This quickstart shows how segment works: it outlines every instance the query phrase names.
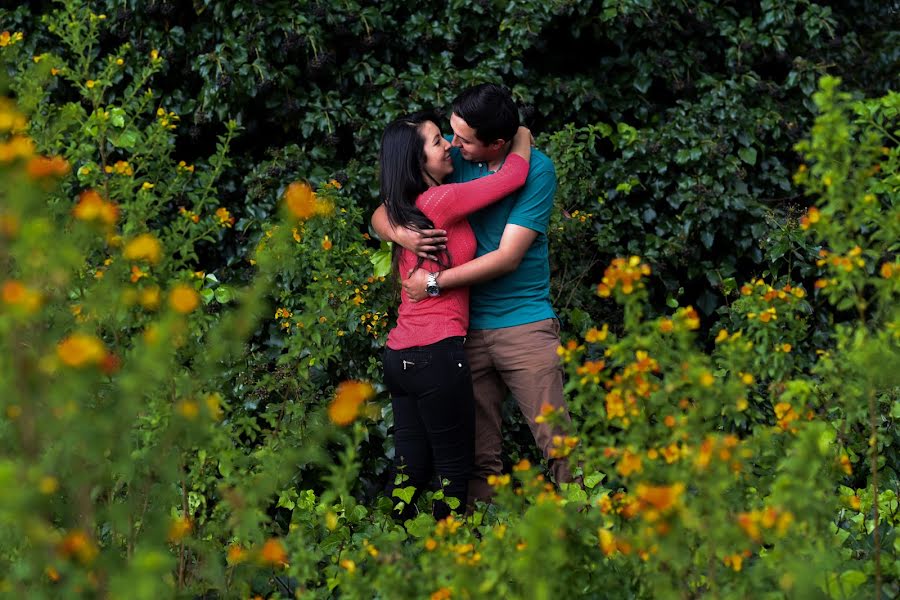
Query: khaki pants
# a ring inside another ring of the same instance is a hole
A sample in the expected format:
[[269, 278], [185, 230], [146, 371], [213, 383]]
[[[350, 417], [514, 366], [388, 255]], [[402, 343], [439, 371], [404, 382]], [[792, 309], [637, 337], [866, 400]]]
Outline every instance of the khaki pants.
[[475, 449], [472, 479], [469, 484], [469, 500], [489, 501], [494, 491], [486, 482], [488, 475], [500, 475], [502, 468], [502, 404], [508, 391], [511, 392], [528, 424], [537, 445], [550, 465], [551, 471], [557, 483], [573, 481], [572, 476], [565, 460], [551, 459], [552, 437], [560, 432], [548, 424], [534, 422], [545, 402], [556, 408], [566, 408], [563, 392], [563, 372], [557, 352], [559, 344], [559, 323], [555, 318], [508, 328], [476, 330], [469, 330], [465, 345], [466, 354], [471, 368], [475, 398]]

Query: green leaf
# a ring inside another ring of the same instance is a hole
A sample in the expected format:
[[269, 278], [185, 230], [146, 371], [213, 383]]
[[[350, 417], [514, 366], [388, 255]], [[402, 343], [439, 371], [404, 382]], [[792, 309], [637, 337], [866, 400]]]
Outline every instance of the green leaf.
[[842, 573], [841, 572], [840, 579], [844, 593], [851, 593], [862, 584], [866, 582], [867, 578], [864, 572], [857, 570], [850, 570]]
[[137, 142], [138, 138], [137, 133], [132, 130], [127, 130], [118, 135], [120, 136], [111, 137], [110, 142], [115, 146], [126, 149], [133, 149]]
[[757, 151], [751, 147], [743, 148], [738, 151], [739, 157], [745, 162], [751, 165], [755, 165], [757, 157]]
[[430, 535], [434, 527], [434, 517], [428, 513], [421, 513], [415, 518], [407, 521], [405, 525], [407, 533], [412, 536], [418, 538], [422, 538]]
[[222, 304], [226, 304], [233, 299], [233, 293], [230, 288], [224, 286], [220, 286], [214, 291], [214, 296], [217, 301]]
[[593, 489], [597, 485], [605, 478], [605, 474], [600, 472], [594, 472], [584, 477], [584, 483], [585, 487], [589, 489]]
[[374, 275], [377, 277], [385, 277], [390, 273], [392, 265], [392, 243], [383, 241], [380, 248], [369, 258], [374, 267]]
[[403, 488], [395, 488], [392, 493], [392, 496], [397, 497], [404, 501], [405, 503], [409, 504], [416, 490], [415, 486], [407, 486]]

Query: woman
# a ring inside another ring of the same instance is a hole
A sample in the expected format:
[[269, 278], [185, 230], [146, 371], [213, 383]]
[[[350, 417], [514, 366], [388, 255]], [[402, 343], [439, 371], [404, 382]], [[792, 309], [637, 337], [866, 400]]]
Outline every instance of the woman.
[[[429, 487], [435, 473], [444, 486], [444, 496], [456, 498], [464, 509], [473, 455], [474, 433], [474, 404], [471, 377], [462, 344], [468, 327], [469, 288], [457, 288], [413, 304], [402, 291], [397, 326], [390, 331], [384, 355], [385, 382], [391, 395], [394, 418], [395, 463], [399, 472], [409, 477], [397, 487], [413, 486], [418, 490]], [[440, 185], [453, 170], [449, 147], [432, 115], [420, 113], [393, 121], [383, 133], [380, 157], [381, 194], [391, 226], [409, 226], [424, 229], [440, 228], [447, 231], [448, 245], [436, 261], [427, 261], [394, 244], [394, 270], [399, 277], [421, 268], [435, 274], [434, 284], [440, 271], [473, 259], [477, 243], [465, 216], [506, 196], [525, 183], [529, 168], [531, 135], [528, 129], [520, 127], [503, 167], [494, 174], [467, 183]], [[437, 501], [432, 512], [439, 519], [450, 513], [447, 504]], [[414, 500], [407, 505], [402, 516], [406, 518], [414, 515]]]

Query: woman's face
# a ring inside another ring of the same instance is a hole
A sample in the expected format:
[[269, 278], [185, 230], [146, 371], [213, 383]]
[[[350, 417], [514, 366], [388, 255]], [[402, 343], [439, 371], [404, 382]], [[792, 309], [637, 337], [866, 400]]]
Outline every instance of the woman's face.
[[424, 179], [429, 185], [442, 182], [453, 170], [453, 165], [450, 156], [451, 143], [444, 139], [438, 126], [430, 121], [426, 121], [419, 127], [419, 131], [424, 140], [425, 163], [424, 167], [425, 175]]

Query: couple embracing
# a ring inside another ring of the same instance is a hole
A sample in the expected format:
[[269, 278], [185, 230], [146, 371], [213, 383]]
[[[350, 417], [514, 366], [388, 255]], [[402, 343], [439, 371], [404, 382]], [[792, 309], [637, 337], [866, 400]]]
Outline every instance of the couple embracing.
[[[403, 283], [397, 325], [390, 332], [384, 354], [384, 380], [392, 398], [396, 466], [418, 490], [429, 489], [434, 481], [447, 480], [444, 496], [460, 499], [460, 510], [493, 495], [487, 477], [502, 474], [502, 403], [508, 391], [512, 393], [557, 483], [573, 481], [567, 462], [551, 458], [553, 427], [537, 420], [545, 404], [565, 412], [562, 371], [558, 357], [559, 323], [551, 306], [547, 232], [557, 184], [551, 159], [532, 147], [531, 131], [520, 126], [518, 110], [507, 89], [486, 83], [463, 91], [454, 101], [450, 124], [452, 136], [443, 136], [436, 116], [420, 113], [393, 121], [384, 131], [380, 153], [380, 186], [382, 203], [371, 219], [376, 233], [394, 243], [394, 271]], [[433, 511], [438, 519], [450, 514], [447, 504], [436, 502]], [[413, 506], [406, 507], [404, 517], [412, 516]]]

